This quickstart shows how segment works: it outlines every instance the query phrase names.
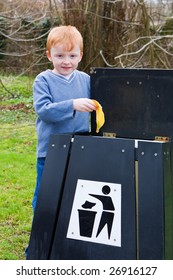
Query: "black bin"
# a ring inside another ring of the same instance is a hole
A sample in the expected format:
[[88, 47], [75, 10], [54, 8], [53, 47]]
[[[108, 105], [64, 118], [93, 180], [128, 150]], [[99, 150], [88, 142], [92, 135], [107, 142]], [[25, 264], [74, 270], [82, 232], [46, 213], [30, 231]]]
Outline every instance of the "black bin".
[[[105, 124], [96, 134], [96, 117], [94, 112], [91, 116], [91, 135], [87, 136], [77, 135], [52, 135], [50, 141], [37, 204], [32, 226], [27, 259], [73, 259], [94, 260], [98, 259], [133, 260], [137, 259], [144, 260], [150, 260], [173, 259], [173, 182], [172, 178], [173, 170], [173, 141], [173, 70], [151, 69], [127, 69], [105, 68], [92, 68], [91, 73], [91, 97], [101, 103], [105, 116]], [[108, 204], [108, 195], [112, 199], [114, 207], [110, 208]], [[109, 194], [102, 192], [104, 185], [110, 190]], [[90, 203], [83, 204], [86, 201]]]

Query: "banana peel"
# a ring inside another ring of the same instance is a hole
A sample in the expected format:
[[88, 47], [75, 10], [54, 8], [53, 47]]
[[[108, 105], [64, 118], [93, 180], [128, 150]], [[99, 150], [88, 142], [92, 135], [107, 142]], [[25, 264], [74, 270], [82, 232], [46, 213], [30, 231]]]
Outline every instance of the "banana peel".
[[98, 101], [94, 100], [92, 100], [94, 103], [96, 107], [96, 125], [97, 125], [96, 129], [96, 133], [98, 133], [100, 129], [104, 124], [105, 122], [105, 118], [104, 113], [102, 109], [102, 107]]

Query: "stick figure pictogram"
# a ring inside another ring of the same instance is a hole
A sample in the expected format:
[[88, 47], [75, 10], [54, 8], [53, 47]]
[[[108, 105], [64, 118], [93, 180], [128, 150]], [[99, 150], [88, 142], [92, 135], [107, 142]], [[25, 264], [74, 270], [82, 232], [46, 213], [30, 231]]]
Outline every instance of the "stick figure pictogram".
[[[113, 204], [111, 196], [109, 196], [111, 189], [107, 184], [102, 187], [102, 191], [103, 195], [93, 194], [90, 193], [89, 196], [91, 196], [100, 201], [102, 204], [103, 209], [100, 220], [96, 236], [97, 237], [105, 226], [106, 225], [107, 225], [108, 233], [108, 238], [110, 239], [111, 232], [114, 216], [114, 212], [115, 208]], [[95, 217], [97, 213], [96, 211], [89, 211], [89, 209], [93, 209], [96, 204], [96, 203], [88, 201], [86, 201], [82, 206], [83, 209], [88, 209], [86, 210], [78, 210], [80, 219], [81, 219], [80, 223], [80, 227], [81, 231], [80, 234], [87, 237], [91, 237], [93, 230], [95, 219]]]

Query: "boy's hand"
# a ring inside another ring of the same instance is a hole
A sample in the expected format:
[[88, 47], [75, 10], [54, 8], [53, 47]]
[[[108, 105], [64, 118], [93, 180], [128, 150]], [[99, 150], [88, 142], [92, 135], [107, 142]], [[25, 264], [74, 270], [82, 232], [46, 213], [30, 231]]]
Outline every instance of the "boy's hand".
[[85, 98], [77, 98], [79, 99], [75, 99], [74, 98], [73, 103], [74, 110], [82, 112], [92, 112], [92, 111], [97, 109], [96, 105], [94, 103], [91, 99]]

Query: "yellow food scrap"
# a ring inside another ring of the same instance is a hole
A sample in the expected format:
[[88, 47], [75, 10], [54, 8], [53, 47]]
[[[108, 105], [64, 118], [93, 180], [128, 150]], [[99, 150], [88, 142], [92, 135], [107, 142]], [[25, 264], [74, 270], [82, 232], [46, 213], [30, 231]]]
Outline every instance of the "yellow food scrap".
[[97, 109], [96, 110], [96, 123], [97, 127], [96, 128], [96, 132], [98, 133], [100, 129], [104, 124], [105, 122], [105, 118], [104, 113], [102, 109], [102, 107], [98, 101], [94, 100], [93, 101]]

